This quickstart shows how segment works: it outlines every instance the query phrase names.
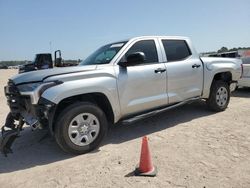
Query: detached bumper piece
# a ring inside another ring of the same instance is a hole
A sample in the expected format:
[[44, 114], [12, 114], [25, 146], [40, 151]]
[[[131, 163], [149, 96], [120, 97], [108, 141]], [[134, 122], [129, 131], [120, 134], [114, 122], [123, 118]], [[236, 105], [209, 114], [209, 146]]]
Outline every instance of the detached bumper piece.
[[6, 123], [5, 124], [2, 128], [1, 131], [1, 135], [2, 133], [0, 140], [0, 152], [4, 154], [7, 158], [7, 154], [12, 153], [13, 153], [11, 147], [16, 138], [19, 137], [21, 131], [24, 123], [22, 119], [20, 117], [19, 122], [19, 124], [17, 125], [14, 124], [14, 117], [9, 113], [6, 119]]
[[7, 157], [8, 152], [9, 153], [13, 153], [11, 147], [14, 141], [18, 136], [18, 131], [16, 130], [5, 130], [3, 127], [2, 130], [2, 137], [0, 138], [1, 140], [0, 139], [1, 144], [0, 145], [0, 149], [1, 153], [2, 153]]

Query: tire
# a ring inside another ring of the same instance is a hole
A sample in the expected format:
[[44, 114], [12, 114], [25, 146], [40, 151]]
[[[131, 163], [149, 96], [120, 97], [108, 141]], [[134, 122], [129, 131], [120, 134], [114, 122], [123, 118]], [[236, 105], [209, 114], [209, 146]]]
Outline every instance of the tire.
[[57, 143], [60, 147], [62, 149], [66, 152], [73, 154], [83, 154], [93, 150], [97, 148], [106, 135], [108, 130], [108, 125], [106, 117], [103, 111], [96, 105], [92, 103], [86, 102], [79, 102], [69, 106], [62, 111], [58, 117], [56, 122], [55, 129], [55, 138]]
[[212, 110], [217, 112], [224, 111], [227, 107], [229, 103], [230, 99], [230, 90], [229, 85], [225, 82], [220, 80], [218, 81], [214, 81], [212, 84], [210, 92], [210, 95], [206, 102], [209, 108]]

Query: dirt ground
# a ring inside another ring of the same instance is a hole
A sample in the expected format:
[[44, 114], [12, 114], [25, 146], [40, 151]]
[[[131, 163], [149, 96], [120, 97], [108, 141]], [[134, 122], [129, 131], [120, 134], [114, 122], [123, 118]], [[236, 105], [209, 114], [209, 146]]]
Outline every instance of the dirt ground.
[[[27, 127], [22, 133], [22, 137], [18, 138], [13, 147], [14, 153], [5, 158], [4, 156], [0, 155], [0, 187], [6, 188], [33, 187], [31, 188], [42, 187], [46, 188], [53, 187], [147, 187], [196, 187], [202, 188], [233, 187], [237, 188], [241, 187], [250, 188], [250, 89], [241, 89], [236, 92], [234, 92], [227, 110], [220, 113], [213, 113], [208, 110], [203, 102], [198, 102], [178, 108], [145, 120], [129, 125], [118, 125], [110, 130], [107, 138], [99, 149], [93, 152], [79, 156], [73, 156], [62, 152], [51, 137], [46, 136], [46, 131], [37, 131], [33, 132]], [[146, 177], [133, 177], [131, 173], [139, 161], [141, 136], [148, 135], [154, 165], [158, 167], [158, 172], [157, 177], [152, 178]], [[8, 110], [3, 92], [3, 87], [6, 83], [8, 78], [17, 72], [14, 70], [0, 70], [0, 124], [3, 124]]]

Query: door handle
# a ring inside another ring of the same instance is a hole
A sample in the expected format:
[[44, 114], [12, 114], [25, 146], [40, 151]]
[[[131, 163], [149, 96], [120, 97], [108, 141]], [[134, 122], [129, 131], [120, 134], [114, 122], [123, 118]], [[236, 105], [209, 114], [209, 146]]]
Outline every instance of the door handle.
[[157, 69], [153, 71], [156, 73], [162, 73], [166, 71], [166, 69], [160, 68]]
[[192, 68], [198, 68], [202, 65], [197, 64], [194, 64], [193, 66], [192, 64]]

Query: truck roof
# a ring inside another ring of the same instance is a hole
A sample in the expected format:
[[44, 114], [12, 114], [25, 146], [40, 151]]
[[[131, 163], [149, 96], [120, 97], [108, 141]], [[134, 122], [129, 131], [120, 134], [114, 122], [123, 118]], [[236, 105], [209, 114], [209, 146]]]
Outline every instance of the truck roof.
[[182, 36], [165, 36], [157, 35], [153, 35], [151, 36], [141, 36], [130, 38], [130, 40], [133, 39], [139, 39], [154, 38], [166, 38], [170, 39], [183, 40], [190, 39], [188, 37]]
[[150, 36], [150, 35], [148, 36], [140, 36], [129, 38], [126, 39], [113, 42], [114, 43], [122, 43], [126, 41], [136, 40], [140, 39], [155, 38], [163, 38], [175, 40], [189, 40], [189, 38], [184, 36], [164, 36], [156, 35], [152, 36], [154, 35]]

